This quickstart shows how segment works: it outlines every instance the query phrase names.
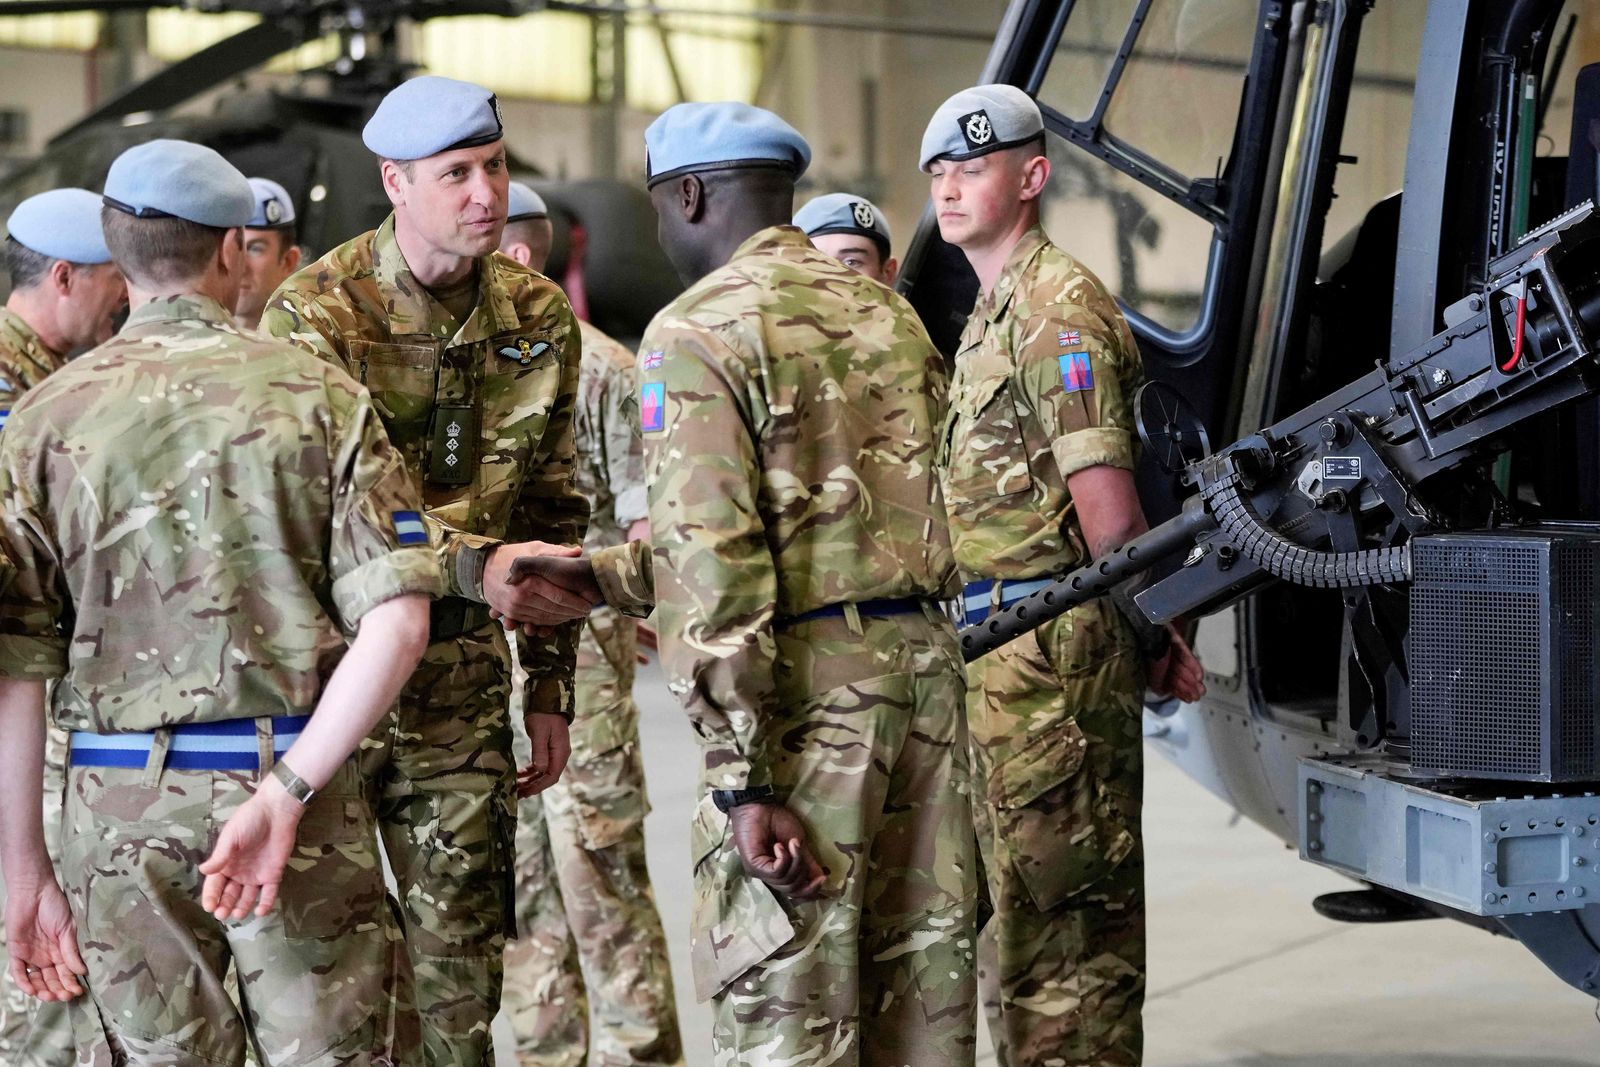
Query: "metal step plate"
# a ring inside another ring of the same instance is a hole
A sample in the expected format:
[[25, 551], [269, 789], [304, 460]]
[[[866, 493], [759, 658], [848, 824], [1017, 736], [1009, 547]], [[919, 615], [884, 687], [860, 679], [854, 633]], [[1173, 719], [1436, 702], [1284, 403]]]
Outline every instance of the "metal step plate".
[[[1301, 858], [1372, 883], [1475, 915], [1496, 916], [1575, 910], [1600, 899], [1600, 797], [1585, 787], [1450, 781], [1414, 774], [1406, 764], [1371, 756], [1320, 756], [1299, 760], [1299, 845]], [[1506, 795], [1509, 786], [1522, 795]]]

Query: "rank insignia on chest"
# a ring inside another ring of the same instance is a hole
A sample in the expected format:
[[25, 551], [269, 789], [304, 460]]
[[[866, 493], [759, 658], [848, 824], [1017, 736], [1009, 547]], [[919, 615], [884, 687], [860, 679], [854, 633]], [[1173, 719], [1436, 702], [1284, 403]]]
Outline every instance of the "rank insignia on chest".
[[456, 402], [439, 403], [435, 409], [428, 467], [428, 481], [443, 485], [463, 485], [471, 482], [477, 462], [476, 446], [478, 429], [477, 410], [473, 405]]
[[642, 369], [647, 370], [655, 370], [662, 366], [664, 359], [664, 350], [654, 350], [647, 353], [642, 360]]
[[1079, 331], [1071, 330], [1058, 333], [1058, 340], [1059, 346], [1063, 348], [1081, 344], [1081, 337]]
[[429, 543], [427, 531], [421, 515], [414, 511], [396, 511], [392, 513], [397, 543], [403, 546], [424, 545]]
[[664, 411], [666, 396], [665, 384], [660, 382], [652, 382], [642, 384], [640, 391], [640, 425], [643, 432], [661, 432], [664, 428]]
[[1088, 353], [1081, 350], [1062, 354], [1058, 358], [1064, 392], [1086, 391], [1094, 388], [1093, 376]]

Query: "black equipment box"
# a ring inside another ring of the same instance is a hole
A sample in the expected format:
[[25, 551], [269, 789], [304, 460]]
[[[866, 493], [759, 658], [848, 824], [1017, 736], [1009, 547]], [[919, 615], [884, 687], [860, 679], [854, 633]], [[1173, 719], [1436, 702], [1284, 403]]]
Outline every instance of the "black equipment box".
[[1414, 769], [1453, 776], [1545, 782], [1600, 781], [1600, 672], [1596, 665], [1597, 632], [1600, 628], [1600, 527], [1566, 524], [1422, 536], [1412, 540], [1413, 578], [1410, 595], [1411, 758]]

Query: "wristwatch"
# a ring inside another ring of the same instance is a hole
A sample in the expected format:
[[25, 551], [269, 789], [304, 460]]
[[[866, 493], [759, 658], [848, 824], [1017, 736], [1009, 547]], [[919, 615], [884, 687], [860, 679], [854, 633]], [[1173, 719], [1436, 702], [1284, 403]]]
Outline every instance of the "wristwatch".
[[308, 805], [316, 794], [316, 790], [302, 779], [282, 760], [278, 760], [272, 767], [272, 776], [279, 781], [289, 795], [303, 805]]
[[770, 785], [750, 788], [724, 790], [720, 789], [711, 791], [712, 801], [719, 811], [727, 813], [733, 808], [747, 804], [775, 803], [777, 798], [774, 790]]

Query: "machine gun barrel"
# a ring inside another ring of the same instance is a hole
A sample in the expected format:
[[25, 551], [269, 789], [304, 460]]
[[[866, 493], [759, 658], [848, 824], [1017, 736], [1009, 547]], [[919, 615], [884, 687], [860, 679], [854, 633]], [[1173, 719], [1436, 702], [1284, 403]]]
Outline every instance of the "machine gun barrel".
[[959, 634], [963, 658], [969, 663], [1019, 636], [1080, 605], [1105, 594], [1120, 583], [1148, 571], [1170, 557], [1190, 549], [1199, 535], [1217, 526], [1198, 497], [1190, 497], [1179, 515], [1148, 531], [1108, 555], [1059, 578], [1046, 587], [976, 625], [963, 629]]
[[1320, 589], [1402, 585], [1412, 580], [1410, 537], [1451, 528], [1448, 515], [1426, 505], [1427, 480], [1498, 448], [1506, 430], [1600, 389], [1595, 339], [1600, 333], [1600, 213], [1587, 202], [1529, 234], [1490, 267], [1488, 283], [1444, 311], [1445, 331], [1301, 410], [1211, 455], [1189, 461], [1183, 479], [1199, 490], [1179, 516], [961, 633], [962, 654], [969, 662], [1182, 552], [1185, 564], [1138, 595], [1137, 607], [1152, 623], [1214, 610], [1277, 579]]

